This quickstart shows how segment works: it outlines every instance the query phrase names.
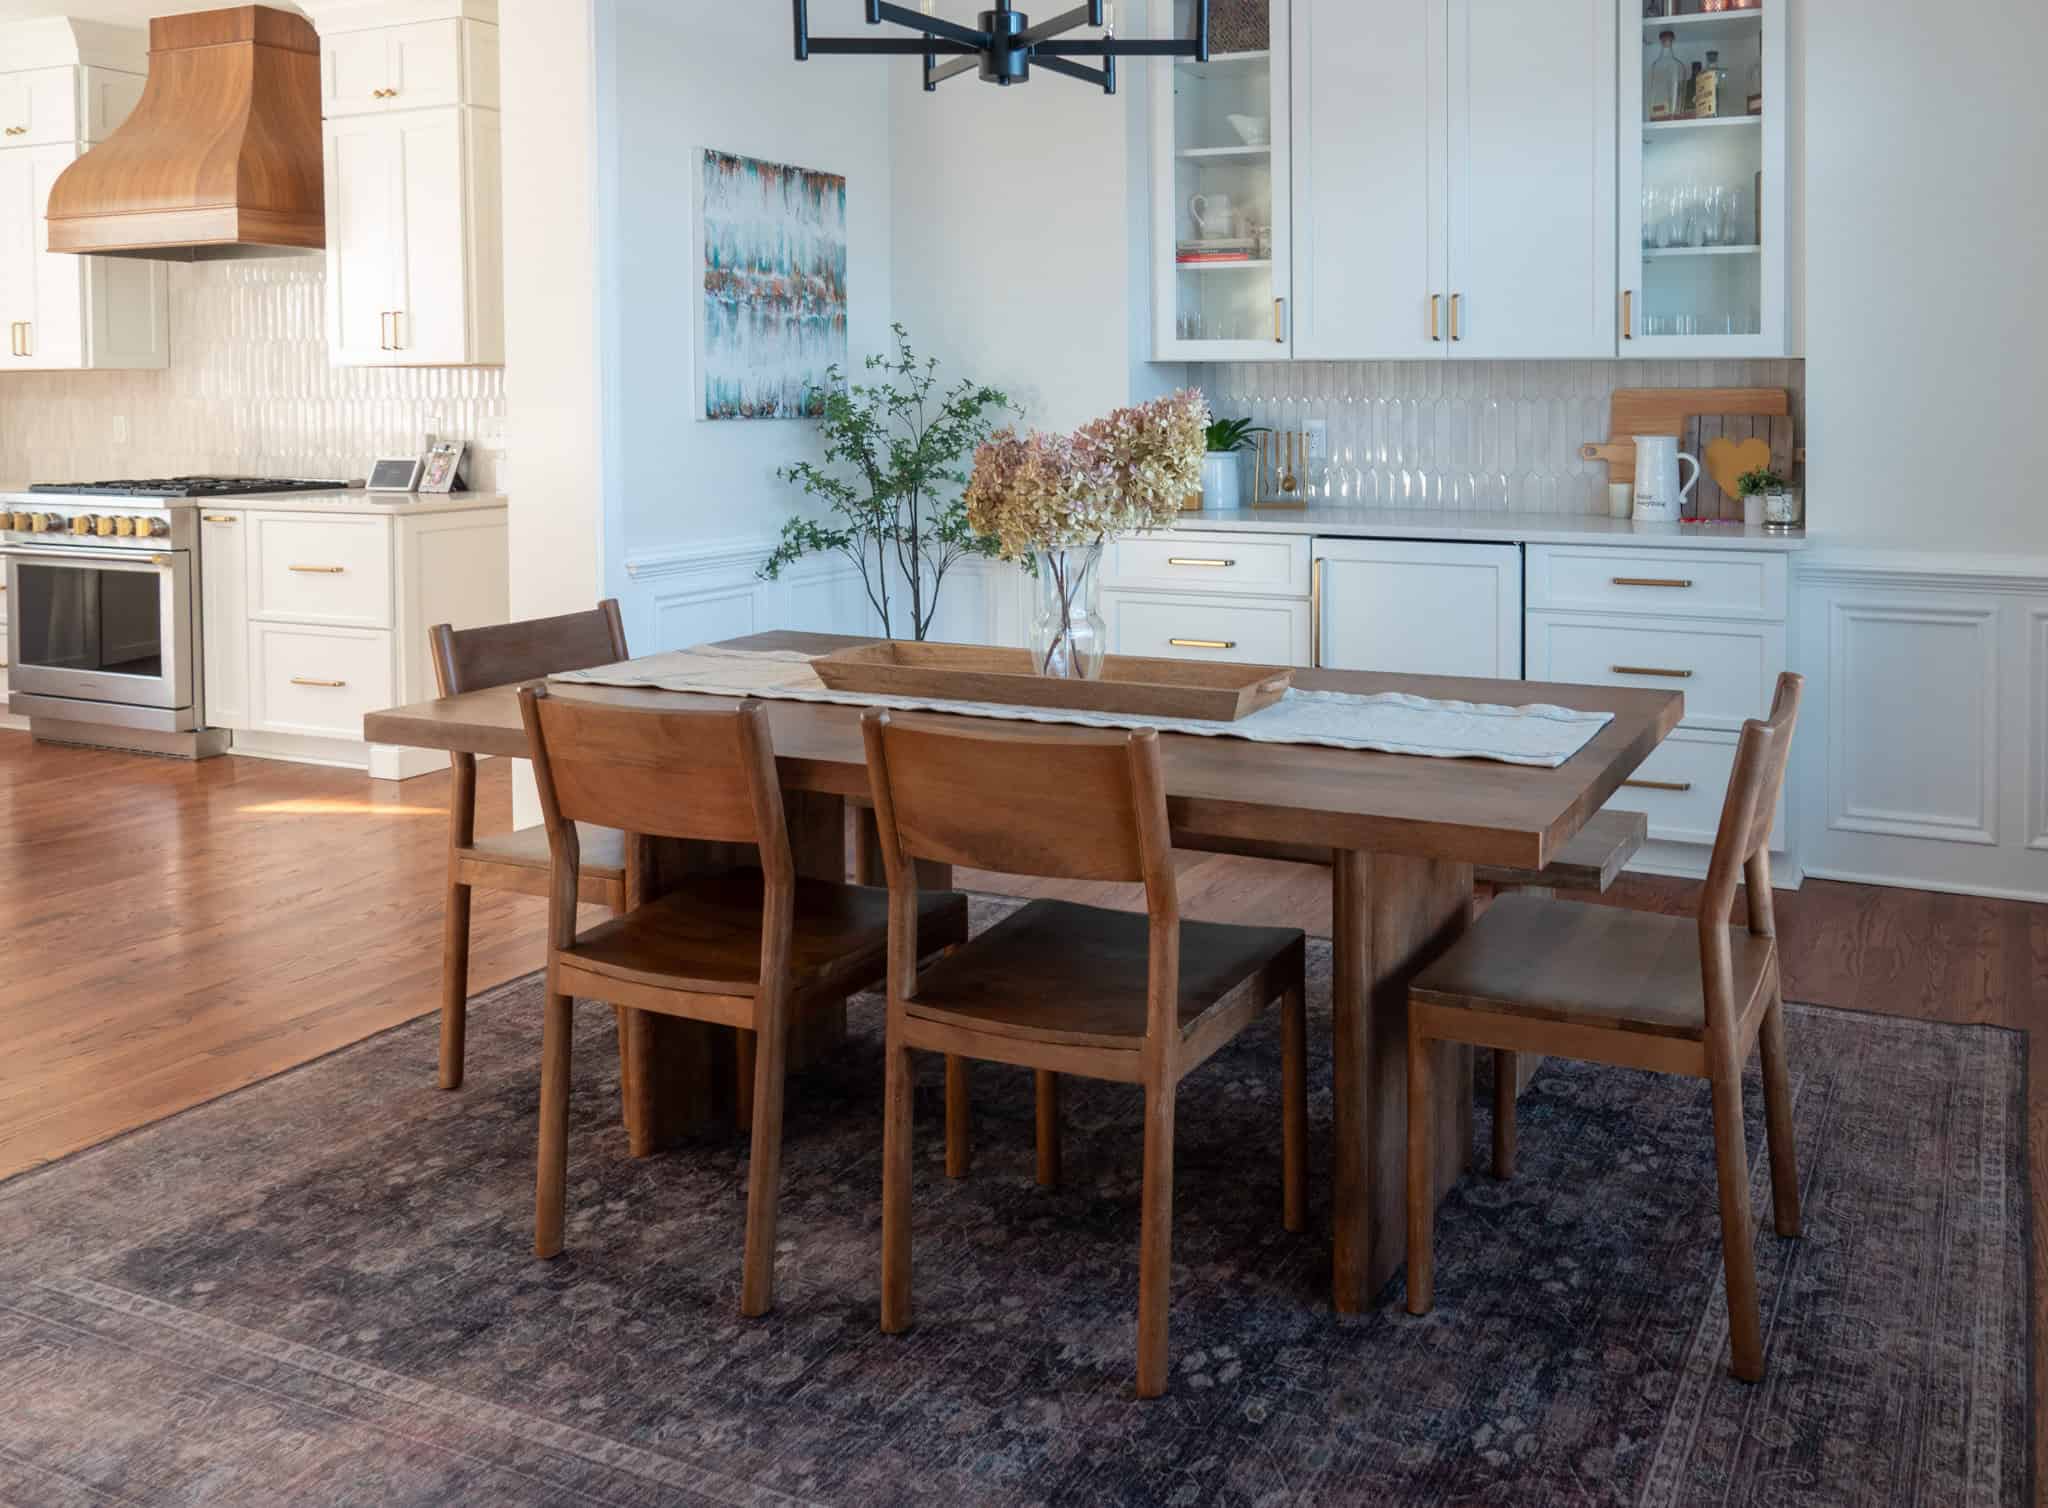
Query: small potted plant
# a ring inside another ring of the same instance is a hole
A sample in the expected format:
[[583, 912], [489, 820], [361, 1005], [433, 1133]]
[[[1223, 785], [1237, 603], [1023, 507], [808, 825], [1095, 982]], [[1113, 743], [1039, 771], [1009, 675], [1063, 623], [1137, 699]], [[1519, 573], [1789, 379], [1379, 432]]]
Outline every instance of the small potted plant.
[[1206, 430], [1206, 454], [1203, 462], [1200, 507], [1212, 511], [1235, 510], [1241, 506], [1241, 467], [1237, 455], [1252, 446], [1254, 434], [1270, 432], [1264, 427], [1254, 425], [1250, 418], [1211, 421]]
[[1744, 504], [1744, 522], [1746, 527], [1759, 527], [1766, 522], [1767, 505], [1766, 498], [1770, 495], [1783, 493], [1786, 485], [1784, 479], [1772, 469], [1764, 467], [1747, 471], [1739, 476], [1737, 485]]

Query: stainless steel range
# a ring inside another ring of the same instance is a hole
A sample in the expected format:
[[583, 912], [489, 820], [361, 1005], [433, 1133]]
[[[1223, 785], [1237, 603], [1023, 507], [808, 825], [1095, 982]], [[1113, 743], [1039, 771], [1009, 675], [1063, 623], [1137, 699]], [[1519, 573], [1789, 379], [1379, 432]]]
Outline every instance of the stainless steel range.
[[159, 480], [35, 485], [25, 493], [0, 494], [0, 556], [6, 563], [11, 712], [29, 718], [35, 737], [202, 758], [226, 750], [228, 734], [204, 727], [197, 510], [199, 501], [260, 493], [338, 489], [345, 483], [247, 478], [190, 477]]

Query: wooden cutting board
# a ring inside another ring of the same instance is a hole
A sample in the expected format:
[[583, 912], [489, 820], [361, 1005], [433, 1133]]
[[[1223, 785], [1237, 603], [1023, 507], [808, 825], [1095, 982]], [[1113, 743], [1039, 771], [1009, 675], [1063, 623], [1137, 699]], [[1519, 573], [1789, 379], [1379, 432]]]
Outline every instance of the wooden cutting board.
[[1703, 462], [1697, 495], [1700, 518], [1741, 518], [1741, 498], [1721, 486], [1707, 469], [1708, 449], [1723, 440], [1738, 444], [1759, 440], [1769, 445], [1771, 468], [1792, 481], [1795, 452], [1789, 393], [1779, 388], [1702, 388], [1698, 389], [1618, 389], [1611, 395], [1610, 440], [1581, 447], [1582, 458], [1608, 462], [1610, 482], [1633, 482], [1635, 473], [1635, 435], [1670, 435], [1681, 439], [1681, 448]]

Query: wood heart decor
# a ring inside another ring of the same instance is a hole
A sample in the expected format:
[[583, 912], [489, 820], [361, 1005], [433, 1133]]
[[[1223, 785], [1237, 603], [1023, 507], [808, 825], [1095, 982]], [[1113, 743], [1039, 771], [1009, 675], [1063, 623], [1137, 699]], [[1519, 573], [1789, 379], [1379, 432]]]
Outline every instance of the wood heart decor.
[[1706, 471], [1729, 498], [1740, 496], [1739, 478], [1748, 472], [1769, 467], [1772, 462], [1772, 450], [1768, 439], [1756, 438], [1737, 440], [1723, 437], [1711, 440], [1706, 446], [1703, 460]]

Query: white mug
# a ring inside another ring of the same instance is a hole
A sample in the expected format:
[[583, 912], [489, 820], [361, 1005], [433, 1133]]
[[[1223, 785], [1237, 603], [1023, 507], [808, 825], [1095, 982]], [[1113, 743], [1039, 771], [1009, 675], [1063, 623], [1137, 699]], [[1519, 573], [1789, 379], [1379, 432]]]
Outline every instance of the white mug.
[[1234, 209], [1229, 195], [1220, 193], [1211, 195], [1195, 194], [1189, 202], [1189, 211], [1196, 227], [1204, 237], [1214, 239], [1232, 236], [1235, 222]]

